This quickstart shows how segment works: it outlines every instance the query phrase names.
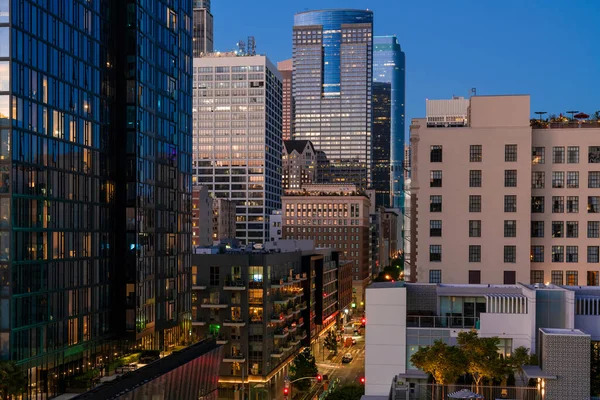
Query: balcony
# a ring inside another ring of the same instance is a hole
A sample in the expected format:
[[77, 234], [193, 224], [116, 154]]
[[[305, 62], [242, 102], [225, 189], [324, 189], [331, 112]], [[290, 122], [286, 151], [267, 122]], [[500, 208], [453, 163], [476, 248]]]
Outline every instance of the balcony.
[[203, 299], [203, 303], [201, 304], [201, 308], [211, 308], [215, 309], [215, 308], [219, 309], [223, 309], [228, 307], [228, 304], [226, 304], [219, 300], [217, 301], [212, 301], [209, 299]]
[[297, 329], [297, 325], [292, 325], [288, 327], [289, 334], [290, 333], [295, 333]]
[[192, 284], [192, 290], [206, 290], [207, 288], [207, 286], [206, 285], [198, 284]]
[[446, 328], [469, 329], [479, 329], [480, 325], [480, 319], [476, 317], [452, 316], [407, 316], [407, 328]]
[[271, 357], [274, 358], [281, 358], [283, 356], [284, 352], [285, 351], [281, 348], [277, 348], [279, 349], [274, 349], [271, 354]]
[[291, 342], [286, 343], [288, 344], [283, 345], [283, 350], [287, 352], [288, 351], [292, 350], [293, 346]]
[[223, 359], [223, 362], [231, 362], [244, 363], [246, 360], [245, 356], [243, 354], [239, 353], [237, 353], [233, 354], [225, 355]]
[[207, 323], [205, 319], [203, 318], [198, 318], [194, 320], [192, 320], [192, 326], [205, 326]]
[[215, 336], [214, 338], [217, 344], [221, 345], [225, 345], [228, 343], [228, 339], [224, 336], [222, 335], [218, 335], [220, 336]]
[[224, 287], [223, 285], [223, 290], [237, 291], [241, 291], [246, 290], [246, 286], [244, 282], [241, 278], [242, 277], [236, 277], [238, 276], [232, 278], [228, 276], [227, 278], [226, 276]]
[[300, 344], [301, 340], [299, 337], [293, 337], [295, 338], [291, 338], [290, 343], [295, 346]]
[[298, 335], [297, 337], [301, 340], [303, 340], [307, 338], [307, 334], [305, 330], [301, 330]]
[[273, 323], [281, 323], [285, 322], [285, 319], [282, 314], [273, 314], [270, 319], [270, 322]]
[[297, 329], [298, 328], [300, 328], [304, 325], [303, 318], [300, 318], [296, 324]]
[[300, 306], [299, 310], [300, 309], [302, 311], [307, 309], [307, 304], [305, 300], [304, 302], [300, 303], [299, 307]]
[[228, 327], [242, 327], [246, 325], [246, 322], [240, 318], [238, 319], [225, 320], [223, 323], [223, 326]]
[[289, 332], [287, 328], [277, 328], [274, 332], [274, 338], [279, 339], [283, 339], [289, 336]]

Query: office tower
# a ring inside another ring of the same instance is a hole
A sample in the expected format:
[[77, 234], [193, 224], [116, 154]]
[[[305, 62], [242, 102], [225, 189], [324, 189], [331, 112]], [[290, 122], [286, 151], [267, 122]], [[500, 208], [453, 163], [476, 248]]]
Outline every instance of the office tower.
[[192, 247], [203, 246], [208, 246], [213, 244], [213, 212], [215, 199], [211, 198], [206, 186], [194, 186], [192, 192]]
[[194, 155], [195, 183], [207, 186], [215, 198], [229, 198], [236, 202], [237, 211], [237, 238], [247, 243], [260, 243], [268, 240], [269, 229], [268, 218], [272, 211], [281, 207], [281, 170], [282, 166], [281, 113], [282, 86], [280, 74], [266, 56], [249, 56], [232, 53], [213, 53], [194, 60], [195, 84], [194, 111]]
[[374, 47], [373, 60], [373, 188], [377, 191], [376, 200], [378, 205], [390, 206], [402, 210], [403, 206], [404, 157], [405, 97], [405, 56], [395, 36], [375, 36], [373, 42]]
[[294, 111], [294, 103], [292, 95], [292, 90], [293, 60], [289, 59], [278, 63], [278, 69], [282, 77], [283, 83], [283, 109], [282, 132], [284, 141], [292, 139], [292, 134]]
[[282, 184], [283, 190], [299, 190], [306, 184], [311, 184], [317, 181], [317, 152], [310, 141], [302, 140], [285, 140], [283, 147], [283, 154], [282, 158], [283, 162]]
[[293, 139], [310, 140], [314, 146], [327, 155], [329, 163], [321, 165], [328, 170], [323, 173], [332, 183], [355, 184], [364, 190], [371, 185], [372, 164], [371, 129], [372, 122], [371, 97], [373, 52], [372, 45], [373, 13], [369, 11], [340, 9], [301, 12], [295, 15], [293, 33], [293, 71], [292, 94], [294, 101]]
[[207, 53], [213, 52], [214, 43], [213, 28], [213, 16], [211, 13], [211, 0], [192, 0], [193, 14], [193, 39], [193, 58], [199, 57]]
[[[147, 13], [141, 5], [115, 0], [88, 2], [48, 2], [44, 8], [36, 1], [15, 2], [0, 1], [1, 75], [0, 118], [0, 359], [17, 360], [28, 373], [30, 386], [25, 397], [52, 397], [64, 390], [64, 379], [85, 369], [95, 367], [99, 358], [117, 351], [119, 343], [162, 350], [179, 341], [190, 317], [189, 256], [191, 185], [191, 31], [184, 21], [191, 16], [191, 4], [182, 1], [176, 8], [158, 0], [150, 2], [155, 12]], [[147, 24], [140, 25], [127, 19], [126, 15], [143, 15]], [[168, 46], [156, 28], [170, 33]], [[124, 339], [120, 343], [107, 341], [112, 338]], [[14, 50], [8, 36], [15, 38]]]

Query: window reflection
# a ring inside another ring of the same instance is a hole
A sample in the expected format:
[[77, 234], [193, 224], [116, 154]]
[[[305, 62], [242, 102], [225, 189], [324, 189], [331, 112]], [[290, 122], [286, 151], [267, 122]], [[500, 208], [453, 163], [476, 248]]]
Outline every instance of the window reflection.
[[10, 124], [9, 115], [10, 117], [10, 102], [9, 97], [10, 96], [6, 95], [4, 96], [0, 96], [0, 125], [5, 126], [9, 126]]
[[0, 160], [9, 160], [10, 152], [10, 137], [9, 130], [5, 129], [1, 129], [3, 130], [0, 130]]
[[[0, 30], [0, 57], [8, 57], [10, 56], [9, 52], [10, 48], [9, 33], [9, 27], [1, 27]], [[2, 22], [1, 19], [1, 11], [0, 12], [0, 22]], [[2, 0], [0, 0], [0, 4], [1, 5], [2, 4]]]
[[7, 61], [2, 61], [4, 62], [0, 62], [0, 91], [9, 91], [10, 89], [10, 83], [9, 62]]
[[4, 198], [0, 198], [0, 228], [6, 228], [9, 226], [10, 210], [10, 198], [6, 197], [2, 197]]
[[9, 0], [0, 0], [0, 23], [6, 23], [10, 22], [9, 19]]
[[9, 233], [10, 232], [0, 232], [0, 261], [9, 261], [10, 257]]

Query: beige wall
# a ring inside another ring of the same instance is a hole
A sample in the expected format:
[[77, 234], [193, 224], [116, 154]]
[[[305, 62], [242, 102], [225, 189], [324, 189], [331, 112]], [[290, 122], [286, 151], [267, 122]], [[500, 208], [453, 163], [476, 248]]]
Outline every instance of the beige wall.
[[[481, 270], [481, 283], [504, 283], [504, 271], [516, 271], [516, 282], [529, 282], [531, 169], [531, 129], [529, 125], [529, 96], [486, 96], [471, 98], [471, 122], [479, 127], [449, 128], [427, 128], [424, 119], [414, 120], [411, 129], [412, 163], [412, 195], [419, 200], [413, 215], [416, 220], [416, 232], [412, 238], [416, 241], [412, 253], [416, 268], [418, 282], [429, 282], [429, 270], [442, 270], [442, 283], [468, 283], [469, 270]], [[517, 196], [517, 213], [504, 213], [504, 194], [513, 194]], [[482, 185], [479, 189], [469, 187], [469, 170], [482, 170]], [[430, 163], [430, 149], [432, 145], [443, 145], [443, 163]], [[513, 238], [504, 238], [504, 220], [517, 220], [517, 235]], [[504, 188], [504, 170], [517, 170], [517, 187]], [[429, 262], [429, 245], [442, 245], [442, 262]], [[517, 144], [517, 162], [505, 162], [505, 144]], [[469, 213], [469, 195], [481, 195], [481, 213]], [[504, 263], [504, 245], [516, 245], [516, 263]], [[482, 145], [482, 162], [469, 162], [470, 145]], [[442, 188], [430, 188], [430, 174], [432, 170], [442, 170]], [[442, 212], [430, 212], [430, 195], [442, 195]], [[442, 237], [430, 237], [430, 220], [442, 220]], [[481, 237], [469, 237], [469, 220], [481, 220]], [[469, 262], [469, 245], [481, 245], [481, 262]]]
[[[531, 221], [544, 221], [544, 238], [531, 238], [531, 246], [544, 246], [544, 262], [531, 262], [531, 269], [544, 271], [544, 282], [552, 282], [552, 271], [556, 271], [555, 278], [561, 272], [566, 285], [566, 271], [577, 271], [578, 280], [574, 283], [580, 285], [587, 285], [587, 271], [593, 271], [597, 273], [600, 269], [600, 263], [587, 263], [587, 246], [600, 246], [600, 238], [588, 238], [587, 231], [587, 221], [600, 221], [600, 213], [588, 213], [587, 208], [588, 196], [600, 196], [600, 188], [588, 188], [588, 171], [600, 171], [600, 163], [588, 163], [588, 146], [600, 146], [600, 128], [574, 129], [539, 129], [533, 130], [533, 146], [545, 148], [545, 164], [537, 164], [532, 166], [533, 171], [545, 171], [545, 189], [532, 189], [532, 196], [545, 196], [545, 213], [531, 213]], [[578, 238], [566, 238], [564, 234], [562, 238], [552, 238], [552, 221], [562, 221], [566, 228], [566, 221], [578, 221]], [[552, 188], [552, 171], [565, 171], [565, 188]], [[566, 171], [579, 171], [579, 188], [566, 188]], [[579, 163], [566, 163], [567, 146], [579, 146]], [[566, 208], [567, 196], [579, 196], [579, 213], [568, 213]], [[554, 164], [552, 157], [553, 147], [565, 147], [565, 164]], [[552, 204], [552, 196], [564, 196], [564, 213], [553, 213]], [[552, 255], [552, 245], [564, 247], [564, 262], [553, 262]], [[578, 262], [567, 262], [566, 246], [578, 246]]]

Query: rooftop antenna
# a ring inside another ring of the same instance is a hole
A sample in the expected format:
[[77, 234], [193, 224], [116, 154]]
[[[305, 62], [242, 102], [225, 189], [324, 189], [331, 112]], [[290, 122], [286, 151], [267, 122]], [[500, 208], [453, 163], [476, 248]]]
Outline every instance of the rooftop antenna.
[[249, 36], [248, 39], [248, 54], [254, 56], [252, 55], [256, 55], [256, 44], [255, 37], [253, 36]]
[[471, 88], [469, 92], [470, 96], [476, 96], [477, 94], [477, 89], [475, 88]]
[[237, 46], [241, 55], [245, 54], [246, 48], [246, 43], [242, 40], [240, 40], [237, 44]]

